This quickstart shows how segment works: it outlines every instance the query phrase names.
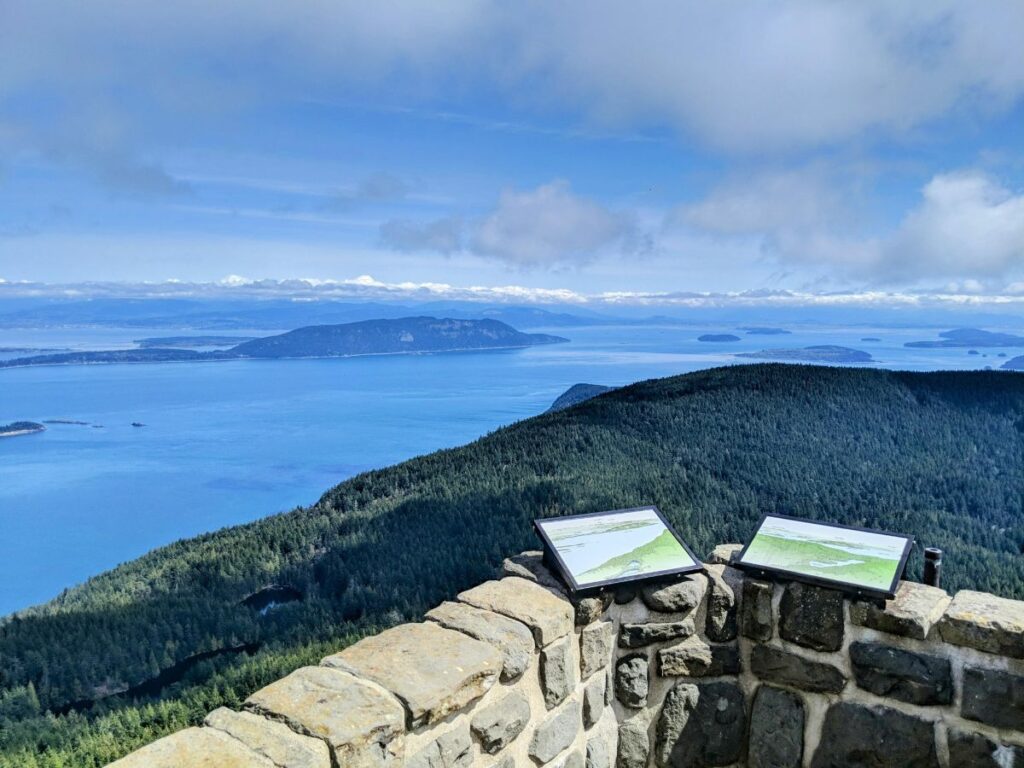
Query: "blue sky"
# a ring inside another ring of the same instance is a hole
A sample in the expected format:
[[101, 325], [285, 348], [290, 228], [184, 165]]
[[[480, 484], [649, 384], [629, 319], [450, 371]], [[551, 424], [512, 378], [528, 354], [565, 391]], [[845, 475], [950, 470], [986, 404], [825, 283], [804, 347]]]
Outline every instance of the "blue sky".
[[95, 281], [206, 282], [306, 278], [349, 285], [503, 287], [519, 301], [565, 295], [639, 301], [705, 292], [728, 295], [788, 291], [810, 302], [837, 295], [867, 302], [940, 294], [950, 301], [1024, 301], [1024, 5], [1017, 2], [730, 2], [446, 3], [116, 2], [72, 3], [7, 0], [0, 8], [0, 277], [8, 288], [20, 281], [61, 284]]

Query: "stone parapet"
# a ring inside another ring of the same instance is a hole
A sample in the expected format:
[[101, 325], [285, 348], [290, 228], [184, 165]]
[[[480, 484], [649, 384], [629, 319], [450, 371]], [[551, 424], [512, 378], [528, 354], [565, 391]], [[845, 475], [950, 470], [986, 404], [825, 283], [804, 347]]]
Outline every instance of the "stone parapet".
[[880, 768], [1024, 768], [1024, 603], [965, 590], [952, 598], [941, 590], [904, 581], [892, 601], [862, 602], [822, 587], [749, 578], [729, 564], [738, 547], [724, 544], [709, 555], [706, 573], [572, 600], [534, 551], [507, 559], [500, 575], [427, 612], [424, 622], [400, 625], [355, 644], [254, 693], [239, 711], [216, 709], [201, 725], [168, 736], [112, 764], [118, 768], [701, 768], [840, 768], [847, 765]]

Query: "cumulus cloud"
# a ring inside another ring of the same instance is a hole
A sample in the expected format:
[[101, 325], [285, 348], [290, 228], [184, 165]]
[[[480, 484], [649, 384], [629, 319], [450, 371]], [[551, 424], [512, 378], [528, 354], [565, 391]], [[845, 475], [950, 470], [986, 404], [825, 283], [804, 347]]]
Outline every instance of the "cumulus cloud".
[[962, 278], [979, 279], [1003, 278], [1024, 268], [1024, 192], [1015, 194], [991, 177], [977, 170], [935, 176], [923, 189], [921, 203], [905, 217], [896, 233], [887, 242], [881, 252], [882, 266], [892, 278], [910, 278], [922, 276]]
[[385, 247], [404, 252], [429, 251], [447, 255], [462, 249], [463, 227], [462, 220], [457, 217], [443, 217], [432, 221], [420, 222], [408, 219], [393, 219], [380, 224], [380, 241]]
[[1024, 270], [1024, 193], [1015, 193], [982, 171], [968, 170], [936, 175], [922, 187], [920, 199], [893, 230], [867, 237], [858, 219], [857, 185], [820, 170], [761, 174], [722, 184], [701, 201], [680, 207], [671, 217], [672, 222], [724, 237], [755, 238], [766, 255], [786, 265], [823, 269], [842, 278], [877, 284], [948, 280], [954, 293], [979, 291], [984, 284], [999, 285]]
[[504, 191], [495, 210], [478, 224], [472, 240], [472, 249], [479, 254], [496, 258], [516, 266], [527, 267], [585, 263], [607, 249], [626, 245], [634, 230], [630, 219], [595, 202], [575, 195], [567, 182], [558, 180], [529, 191]]

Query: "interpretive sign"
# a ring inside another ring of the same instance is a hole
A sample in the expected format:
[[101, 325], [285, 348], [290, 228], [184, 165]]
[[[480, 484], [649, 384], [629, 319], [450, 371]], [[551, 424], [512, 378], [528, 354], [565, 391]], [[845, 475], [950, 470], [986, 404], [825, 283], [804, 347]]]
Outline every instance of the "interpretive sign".
[[911, 536], [861, 528], [815, 522], [789, 516], [768, 514], [763, 517], [754, 535], [733, 564], [739, 567], [848, 590], [869, 596], [891, 598], [894, 594], [913, 544]]
[[566, 582], [574, 592], [594, 589], [613, 584], [700, 571], [703, 567], [689, 548], [672, 529], [655, 506], [644, 507], [538, 520], [535, 526], [544, 543], [549, 560], [553, 560]]

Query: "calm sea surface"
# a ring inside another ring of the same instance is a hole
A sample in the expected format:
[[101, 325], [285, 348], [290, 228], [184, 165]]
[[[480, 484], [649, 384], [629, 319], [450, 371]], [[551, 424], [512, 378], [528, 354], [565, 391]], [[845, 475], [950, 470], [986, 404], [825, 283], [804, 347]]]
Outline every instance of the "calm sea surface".
[[[695, 340], [701, 333], [734, 331], [731, 327], [630, 327], [541, 329], [571, 338], [571, 343], [512, 351], [318, 360], [80, 366], [0, 370], [0, 424], [15, 420], [77, 419], [90, 425], [55, 424], [42, 434], [0, 439], [0, 615], [40, 602], [94, 574], [176, 539], [244, 522], [315, 501], [329, 487], [357, 473], [472, 440], [503, 425], [538, 414], [569, 386], [579, 382], [617, 385], [735, 362], [733, 352], [834, 343], [870, 351], [883, 367], [922, 370], [997, 367], [1004, 361], [996, 353], [1024, 354], [1024, 350], [980, 350], [988, 356], [969, 356], [966, 349], [904, 349], [904, 341], [936, 338], [936, 329], [804, 329], [785, 336], [745, 336], [735, 343], [702, 343]], [[134, 337], [172, 334], [111, 329], [100, 331], [0, 331], [0, 347], [58, 346], [82, 349], [128, 346]], [[860, 342], [863, 336], [880, 336], [881, 342]]]

